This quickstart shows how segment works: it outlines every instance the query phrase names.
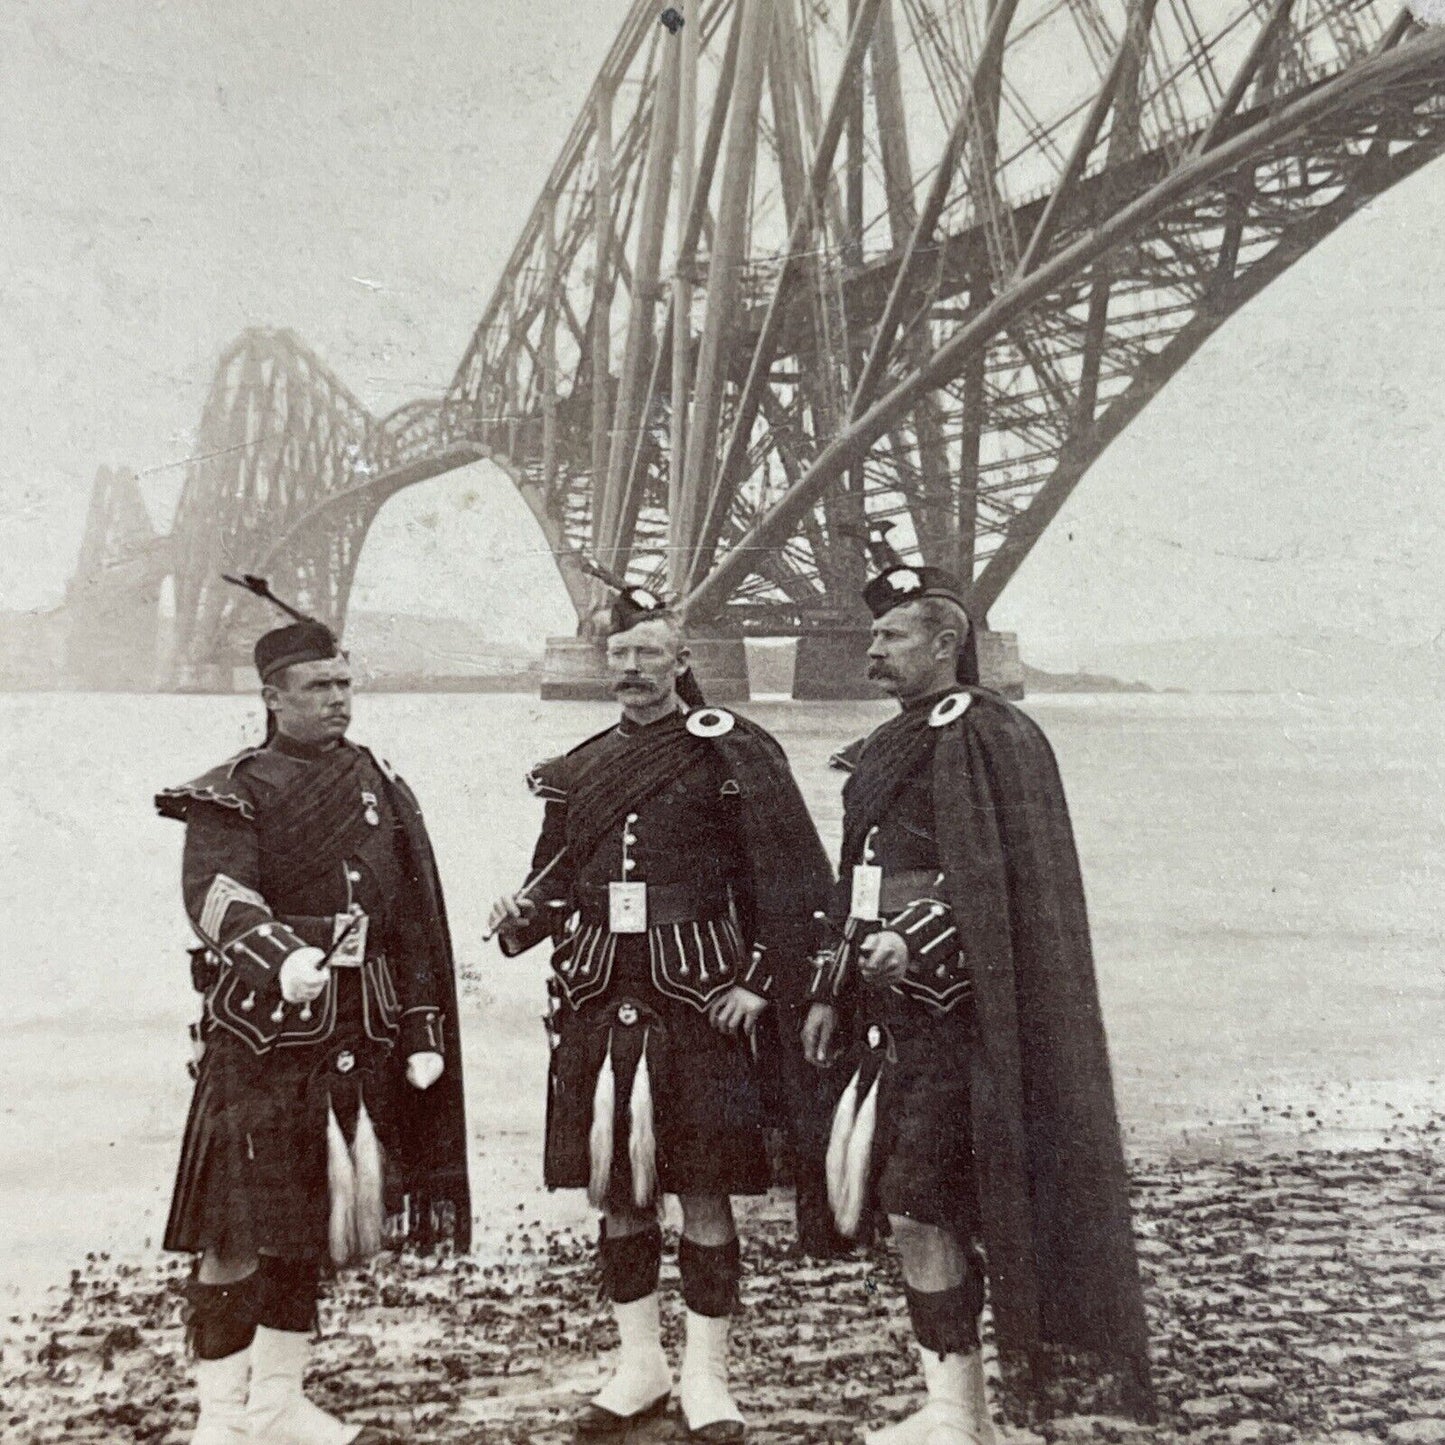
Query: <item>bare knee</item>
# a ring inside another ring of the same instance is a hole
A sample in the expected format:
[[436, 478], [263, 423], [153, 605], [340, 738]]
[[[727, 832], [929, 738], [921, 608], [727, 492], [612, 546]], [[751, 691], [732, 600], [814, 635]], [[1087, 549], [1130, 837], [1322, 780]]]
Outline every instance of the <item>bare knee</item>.
[[952, 1231], [904, 1216], [889, 1214], [890, 1225], [905, 1280], [914, 1288], [929, 1291], [953, 1288], [962, 1282], [965, 1272], [965, 1258], [962, 1246]]
[[208, 1250], [202, 1255], [198, 1276], [199, 1282], [203, 1284], [225, 1285], [235, 1283], [254, 1273], [259, 1266], [259, 1259], [254, 1254], [227, 1254], [214, 1250]]
[[613, 1239], [619, 1239], [642, 1233], [657, 1225], [657, 1217], [656, 1213], [631, 1210], [617, 1210], [609, 1209], [604, 1216], [606, 1237]]
[[728, 1243], [736, 1234], [730, 1199], [727, 1195], [681, 1195], [680, 1200], [684, 1219], [683, 1234], [695, 1243], [706, 1246], [718, 1246]]

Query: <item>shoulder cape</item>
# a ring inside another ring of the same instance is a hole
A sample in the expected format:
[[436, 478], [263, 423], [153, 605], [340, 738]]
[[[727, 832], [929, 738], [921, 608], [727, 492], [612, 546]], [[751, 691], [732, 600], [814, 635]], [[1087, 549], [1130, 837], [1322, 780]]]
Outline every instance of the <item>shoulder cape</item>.
[[734, 727], [711, 740], [739, 787], [742, 823], [753, 882], [754, 936], [766, 940], [772, 959], [775, 997], [784, 1004], [802, 1000], [807, 984], [807, 965], [816, 944], [816, 912], [826, 908], [833, 881], [831, 864], [781, 746], [765, 729], [733, 712]]
[[1062, 783], [1050, 744], [1028, 716], [990, 692], [972, 688], [974, 702], [960, 718], [940, 729], [932, 766], [937, 839], [949, 897], [972, 967], [977, 1025], [972, 1122], [996, 1330], [1001, 1349], [1037, 1357], [1040, 1346], [1098, 1354], [1124, 1366], [1139, 1409], [1149, 1412], [1147, 1328], [1131, 1220], [1129, 1189], [1093, 963], [1082, 878]]

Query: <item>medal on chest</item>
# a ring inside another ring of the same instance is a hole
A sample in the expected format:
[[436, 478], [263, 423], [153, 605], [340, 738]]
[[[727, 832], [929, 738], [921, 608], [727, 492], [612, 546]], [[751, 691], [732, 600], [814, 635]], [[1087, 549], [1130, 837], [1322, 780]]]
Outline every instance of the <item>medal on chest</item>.
[[853, 867], [851, 879], [851, 895], [850, 916], [861, 921], [877, 921], [880, 917], [881, 899], [882, 867], [876, 863], [873, 843], [878, 830], [876, 826], [868, 832], [863, 849], [863, 861]]
[[374, 827], [378, 826], [380, 822], [380, 816], [378, 810], [378, 798], [376, 794], [368, 790], [363, 790], [361, 796], [364, 807], [364, 819], [367, 824]]
[[641, 934], [646, 932], [647, 922], [646, 883], [628, 879], [627, 875], [635, 869], [636, 864], [630, 853], [631, 845], [637, 841], [631, 827], [639, 820], [635, 812], [627, 815], [622, 834], [622, 864], [623, 880], [609, 882], [609, 931], [615, 934]]

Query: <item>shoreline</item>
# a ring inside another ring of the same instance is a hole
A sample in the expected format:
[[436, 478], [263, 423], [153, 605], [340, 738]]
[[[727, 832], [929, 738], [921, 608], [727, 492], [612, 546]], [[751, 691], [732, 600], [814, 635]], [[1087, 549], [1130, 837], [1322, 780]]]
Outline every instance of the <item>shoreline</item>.
[[[1160, 1423], [1145, 1429], [1121, 1417], [1106, 1393], [1067, 1375], [1053, 1387], [1055, 1419], [1011, 1417], [1010, 1442], [1087, 1438], [1267, 1445], [1320, 1440], [1430, 1445], [1445, 1439], [1445, 1139], [1439, 1117], [1381, 1147], [1340, 1149], [1305, 1142], [1230, 1160], [1137, 1159], [1133, 1168], [1137, 1232], [1149, 1306]], [[431, 1260], [386, 1254], [334, 1285], [325, 1301], [313, 1384], [319, 1400], [353, 1419], [406, 1428], [419, 1443], [569, 1441], [569, 1412], [602, 1382], [615, 1334], [597, 1300], [590, 1228], [545, 1226], [540, 1213], [525, 1207], [491, 1223], [472, 1255]], [[778, 1192], [740, 1209], [746, 1268], [735, 1377], [756, 1445], [815, 1445], [852, 1439], [855, 1426], [912, 1408], [918, 1383], [902, 1301], [887, 1248], [842, 1261], [801, 1261], [791, 1253], [790, 1199]], [[0, 1355], [0, 1420], [18, 1445], [130, 1441], [181, 1445], [192, 1418], [175, 1287], [186, 1271], [182, 1259], [115, 1260], [101, 1253], [79, 1266]], [[667, 1337], [676, 1357], [678, 1322], [674, 1216], [669, 1216], [663, 1287]], [[674, 1419], [631, 1437], [659, 1442], [682, 1438]]]

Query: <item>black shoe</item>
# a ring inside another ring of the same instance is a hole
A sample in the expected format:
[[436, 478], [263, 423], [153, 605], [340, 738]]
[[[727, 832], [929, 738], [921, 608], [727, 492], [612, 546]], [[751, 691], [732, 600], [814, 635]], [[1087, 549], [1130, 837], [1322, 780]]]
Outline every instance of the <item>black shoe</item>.
[[687, 1428], [687, 1439], [694, 1441], [707, 1442], [707, 1445], [732, 1445], [745, 1439], [745, 1426], [737, 1421], [724, 1420], [708, 1423], [695, 1429]]
[[671, 1392], [663, 1394], [631, 1415], [621, 1415], [591, 1401], [584, 1405], [574, 1421], [575, 1436], [579, 1439], [595, 1439], [622, 1434], [637, 1424], [660, 1415], [667, 1407]]

